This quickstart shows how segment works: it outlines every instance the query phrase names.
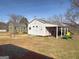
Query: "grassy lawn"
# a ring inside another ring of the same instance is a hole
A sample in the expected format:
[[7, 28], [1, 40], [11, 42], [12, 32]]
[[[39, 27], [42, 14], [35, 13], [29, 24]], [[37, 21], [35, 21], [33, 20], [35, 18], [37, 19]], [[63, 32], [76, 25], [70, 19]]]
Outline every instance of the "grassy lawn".
[[9, 37], [9, 36], [5, 38], [6, 37], [0, 37], [0, 45], [7, 44], [12, 44], [25, 48], [39, 53], [44, 55], [52, 57], [58, 59], [79, 59], [79, 40], [68, 40], [56, 39], [52, 37], [37, 37], [33, 36], [23, 35], [24, 36], [16, 35], [18, 36], [14, 36], [16, 37], [14, 38]]

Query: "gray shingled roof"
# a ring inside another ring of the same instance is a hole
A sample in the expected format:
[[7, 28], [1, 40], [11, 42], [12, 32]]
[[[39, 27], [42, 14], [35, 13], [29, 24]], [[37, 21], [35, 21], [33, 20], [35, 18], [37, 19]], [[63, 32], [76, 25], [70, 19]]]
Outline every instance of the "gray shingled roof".
[[[36, 20], [42, 23], [47, 24], [52, 24], [62, 26], [67, 26], [65, 24], [60, 22], [56, 21], [51, 22], [46, 20], [40, 19], [33, 19]], [[32, 19], [32, 21], [33, 21], [33, 20]]]
[[[42, 23], [47, 24], [52, 24], [52, 23], [46, 20], [40, 19], [36, 19], [38, 18], [34, 19], [35, 20], [36, 20]], [[33, 21], [32, 19], [31, 23]]]
[[25, 19], [27, 18], [22, 18], [18, 17], [16, 20], [16, 21], [9, 20], [11, 21], [7, 22], [9, 23], [7, 24], [12, 23], [16, 26], [22, 26], [19, 24], [23, 24], [23, 23], [27, 25], [28, 25], [28, 20]]
[[47, 23], [51, 24], [51, 22], [45, 20], [39, 19], [37, 20], [43, 23]]

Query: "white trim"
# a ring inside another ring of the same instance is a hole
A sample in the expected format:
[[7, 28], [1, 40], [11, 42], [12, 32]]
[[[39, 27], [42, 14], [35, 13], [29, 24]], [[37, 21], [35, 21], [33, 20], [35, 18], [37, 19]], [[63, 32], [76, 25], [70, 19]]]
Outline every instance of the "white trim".
[[56, 28], [56, 37], [58, 40], [58, 25]]

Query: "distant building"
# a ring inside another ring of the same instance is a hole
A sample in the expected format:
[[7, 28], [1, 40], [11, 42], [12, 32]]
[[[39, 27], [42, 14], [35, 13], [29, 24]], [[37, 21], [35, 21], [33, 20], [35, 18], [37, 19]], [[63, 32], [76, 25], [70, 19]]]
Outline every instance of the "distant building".
[[[57, 24], [53, 24], [49, 22], [41, 19], [35, 19], [33, 20], [28, 24], [28, 34], [30, 34], [30, 35], [38, 35], [38, 36], [50, 36], [53, 35], [53, 36], [56, 36], [58, 38], [59, 32], [61, 32], [61, 34], [60, 34], [62, 36], [63, 34], [62, 34], [63, 32], [66, 33], [66, 30], [64, 30], [64, 27], [65, 29], [68, 29], [63, 25], [63, 26]], [[64, 31], [63, 30], [64, 30]]]
[[2, 22], [0, 22], [0, 32], [7, 32], [7, 24]]
[[16, 22], [15, 22], [11, 20], [8, 22], [8, 31], [11, 33], [15, 33], [13, 32], [20, 33], [27, 33], [28, 29], [27, 26], [28, 28], [28, 22], [26, 18], [20, 18], [19, 20], [18, 18]]

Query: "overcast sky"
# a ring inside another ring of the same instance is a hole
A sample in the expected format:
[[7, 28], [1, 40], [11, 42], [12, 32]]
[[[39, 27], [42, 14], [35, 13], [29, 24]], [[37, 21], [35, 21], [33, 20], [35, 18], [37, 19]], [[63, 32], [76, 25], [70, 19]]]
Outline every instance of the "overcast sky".
[[54, 15], [61, 15], [59, 14], [63, 15], [70, 6], [70, 1], [68, 0], [0, 0], [0, 19], [3, 19], [1, 20], [6, 22], [8, 19], [8, 15], [13, 14], [21, 15], [27, 17], [28, 19], [32, 19], [34, 16], [46, 18], [50, 17]]

